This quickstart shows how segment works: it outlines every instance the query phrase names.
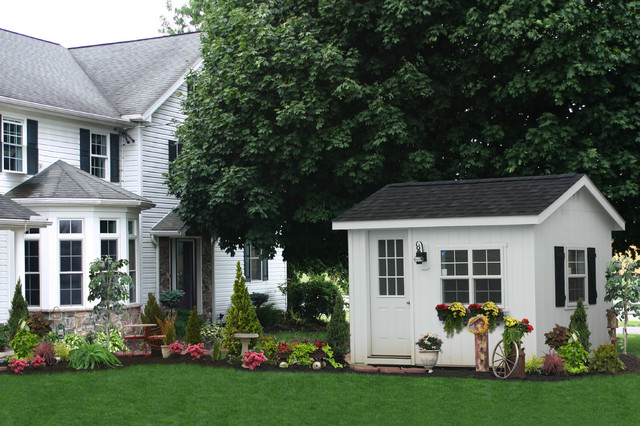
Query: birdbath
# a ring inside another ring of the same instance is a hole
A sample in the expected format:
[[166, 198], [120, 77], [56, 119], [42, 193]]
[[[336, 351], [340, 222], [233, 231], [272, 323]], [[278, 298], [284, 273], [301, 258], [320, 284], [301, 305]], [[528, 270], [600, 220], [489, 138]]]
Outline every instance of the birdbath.
[[[248, 344], [250, 340], [254, 338], [258, 338], [260, 336], [256, 333], [236, 333], [235, 332], [234, 337], [240, 340], [242, 345], [242, 350], [241, 355], [245, 356], [244, 355], [247, 350], [248, 352]], [[248, 368], [243, 362], [242, 367], [244, 368]]]

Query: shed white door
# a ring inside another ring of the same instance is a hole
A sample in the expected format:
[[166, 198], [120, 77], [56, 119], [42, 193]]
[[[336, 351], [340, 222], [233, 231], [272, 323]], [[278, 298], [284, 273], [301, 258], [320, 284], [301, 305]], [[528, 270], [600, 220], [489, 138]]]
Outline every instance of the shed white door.
[[405, 275], [407, 258], [407, 239], [406, 234], [371, 233], [370, 238], [370, 273], [371, 315], [370, 322], [371, 344], [371, 356], [408, 357], [411, 350], [410, 299]]

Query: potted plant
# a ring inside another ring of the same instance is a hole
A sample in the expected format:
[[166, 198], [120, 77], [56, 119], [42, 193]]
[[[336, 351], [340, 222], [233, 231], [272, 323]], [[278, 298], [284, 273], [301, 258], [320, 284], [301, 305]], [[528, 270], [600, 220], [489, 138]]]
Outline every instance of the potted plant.
[[175, 321], [176, 317], [170, 314], [166, 316], [163, 320], [157, 318], [158, 322], [160, 325], [161, 331], [164, 336], [163, 341], [164, 344], [161, 345], [161, 350], [163, 358], [168, 358], [171, 353], [169, 345], [174, 344], [176, 331], [175, 330]]
[[437, 362], [439, 353], [443, 342], [436, 334], [427, 333], [420, 337], [416, 342], [418, 349], [417, 363], [423, 366], [430, 373], [432, 373], [434, 367]]
[[444, 322], [444, 329], [448, 337], [452, 337], [455, 333], [459, 333], [465, 328], [468, 311], [461, 302], [455, 302], [450, 305], [442, 304], [436, 306], [436, 309], [439, 319]]
[[514, 343], [519, 353], [517, 365], [514, 368], [514, 372], [512, 373], [512, 377], [519, 378], [524, 378], [525, 376], [524, 366], [525, 360], [524, 348], [521, 347], [521, 340], [524, 335], [533, 331], [533, 326], [530, 325], [529, 320], [525, 318], [520, 321], [514, 318], [506, 317], [505, 320], [505, 327], [502, 336], [502, 342], [505, 356], [508, 358], [515, 359], [515, 352]]
[[475, 303], [468, 306], [469, 316], [474, 317], [480, 315], [486, 316], [489, 322], [488, 327], [488, 332], [493, 332], [503, 319], [503, 312], [493, 301], [488, 301], [481, 305], [476, 303]]

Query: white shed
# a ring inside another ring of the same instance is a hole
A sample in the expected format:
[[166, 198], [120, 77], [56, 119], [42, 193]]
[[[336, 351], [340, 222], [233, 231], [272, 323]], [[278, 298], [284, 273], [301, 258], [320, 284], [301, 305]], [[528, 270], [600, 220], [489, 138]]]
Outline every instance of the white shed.
[[[624, 221], [586, 175], [579, 174], [548, 176], [392, 184], [384, 187], [333, 221], [333, 230], [348, 230], [350, 295], [351, 359], [355, 363], [406, 365], [415, 365], [417, 337], [427, 332], [438, 333], [444, 341], [438, 365], [474, 366], [474, 336], [466, 330], [448, 339], [434, 309], [437, 304], [459, 301], [466, 305], [492, 300], [509, 315], [518, 319], [528, 318], [535, 330], [523, 340], [526, 354], [541, 356], [548, 352], [544, 336], [556, 323], [567, 326], [579, 298], [585, 302], [593, 347], [607, 342], [606, 309], [610, 306], [604, 302], [605, 268], [611, 256], [611, 231], [624, 230]], [[417, 244], [423, 246], [428, 260], [419, 264], [413, 259]], [[501, 325], [489, 337], [490, 351], [500, 339]]]

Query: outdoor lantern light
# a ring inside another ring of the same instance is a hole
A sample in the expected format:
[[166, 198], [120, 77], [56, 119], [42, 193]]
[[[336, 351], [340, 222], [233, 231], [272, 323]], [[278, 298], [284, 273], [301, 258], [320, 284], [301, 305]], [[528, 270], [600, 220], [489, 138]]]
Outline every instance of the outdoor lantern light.
[[415, 263], [418, 264], [422, 264], [422, 263], [427, 261], [427, 254], [424, 250], [424, 247], [422, 242], [417, 240], [416, 245], [416, 254], [414, 258]]

